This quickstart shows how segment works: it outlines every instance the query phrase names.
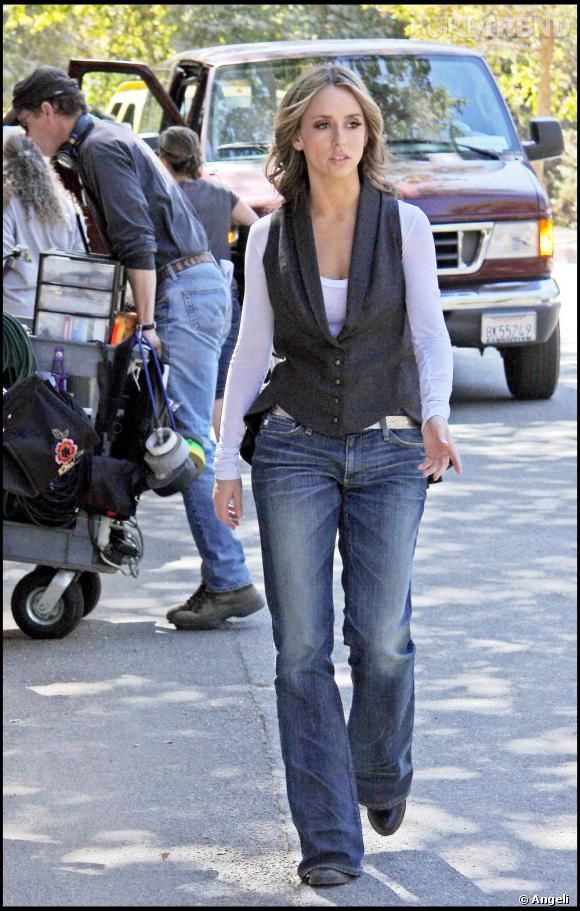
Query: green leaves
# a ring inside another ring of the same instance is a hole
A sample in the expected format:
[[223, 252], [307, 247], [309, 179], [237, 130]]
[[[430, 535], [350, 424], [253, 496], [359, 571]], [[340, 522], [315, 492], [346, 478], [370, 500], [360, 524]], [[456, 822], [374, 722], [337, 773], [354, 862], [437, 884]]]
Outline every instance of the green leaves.
[[13, 85], [37, 66], [48, 64], [67, 69], [70, 57], [141, 60], [151, 65], [162, 62], [178, 51], [213, 45], [291, 39], [367, 37], [402, 38], [471, 47], [483, 53], [499, 83], [523, 139], [528, 137], [528, 123], [531, 116], [550, 114], [559, 118], [567, 132], [567, 163], [557, 171], [559, 193], [574, 172], [577, 92], [575, 63], [577, 22], [576, 6], [570, 4], [474, 5], [450, 4], [326, 4], [318, 5], [222, 4], [147, 5], [125, 4], [97, 5], [73, 4], [51, 5], [4, 5], [4, 111], [10, 106]]

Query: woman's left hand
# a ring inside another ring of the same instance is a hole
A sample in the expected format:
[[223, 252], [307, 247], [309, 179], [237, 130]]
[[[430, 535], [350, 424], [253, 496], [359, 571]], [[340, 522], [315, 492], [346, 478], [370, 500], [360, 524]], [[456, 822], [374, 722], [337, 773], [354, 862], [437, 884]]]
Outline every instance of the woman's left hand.
[[242, 483], [241, 479], [221, 480], [215, 479], [213, 494], [213, 499], [214, 507], [217, 518], [229, 528], [233, 530], [239, 526], [243, 515], [243, 502]]
[[457, 474], [462, 474], [462, 467], [459, 453], [455, 445], [446, 419], [437, 415], [429, 419], [422, 432], [425, 452], [425, 458], [418, 466], [424, 478], [432, 477], [433, 481], [438, 481], [445, 472], [451, 463]]

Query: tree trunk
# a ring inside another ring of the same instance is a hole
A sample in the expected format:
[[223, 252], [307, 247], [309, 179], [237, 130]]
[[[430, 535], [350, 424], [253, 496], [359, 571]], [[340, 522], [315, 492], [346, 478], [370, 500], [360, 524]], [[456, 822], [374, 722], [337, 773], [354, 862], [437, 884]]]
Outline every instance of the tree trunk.
[[555, 38], [550, 28], [549, 35], [541, 34], [540, 51], [539, 85], [538, 94], [538, 116], [550, 116], [551, 112], [551, 67], [553, 58], [554, 44]]
[[[551, 116], [551, 69], [555, 40], [551, 27], [548, 34], [541, 33], [540, 46], [539, 78], [538, 91], [538, 116]], [[545, 161], [534, 162], [536, 174], [544, 184], [545, 170]]]

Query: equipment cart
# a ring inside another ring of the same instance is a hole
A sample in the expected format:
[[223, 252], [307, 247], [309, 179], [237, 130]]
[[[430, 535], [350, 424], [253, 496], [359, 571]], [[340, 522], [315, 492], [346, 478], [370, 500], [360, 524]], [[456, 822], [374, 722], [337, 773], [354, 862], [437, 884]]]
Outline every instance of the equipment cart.
[[[19, 628], [32, 639], [63, 638], [97, 605], [101, 592], [100, 574], [117, 572], [128, 566], [133, 576], [142, 553], [142, 538], [135, 521], [124, 522], [102, 515], [90, 515], [81, 509], [73, 527], [50, 527], [13, 521], [3, 521], [3, 556], [5, 560], [34, 564], [36, 568], [21, 579], [14, 588], [11, 600], [12, 615]], [[63, 350], [65, 366], [76, 398], [93, 421], [97, 413], [99, 390], [97, 379], [98, 369], [104, 358], [111, 360], [115, 349], [111, 345], [60, 341], [31, 335], [29, 340], [37, 359], [39, 372], [51, 373], [56, 346]]]

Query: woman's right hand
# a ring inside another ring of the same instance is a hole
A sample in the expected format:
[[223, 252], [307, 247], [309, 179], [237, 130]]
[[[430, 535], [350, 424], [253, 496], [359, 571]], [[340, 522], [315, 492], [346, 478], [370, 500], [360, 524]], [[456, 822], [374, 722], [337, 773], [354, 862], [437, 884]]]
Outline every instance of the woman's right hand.
[[231, 529], [235, 529], [239, 524], [243, 515], [243, 504], [242, 483], [241, 479], [221, 480], [216, 479], [213, 492], [213, 500], [215, 512], [218, 519]]

